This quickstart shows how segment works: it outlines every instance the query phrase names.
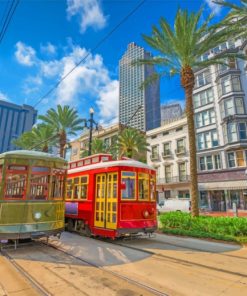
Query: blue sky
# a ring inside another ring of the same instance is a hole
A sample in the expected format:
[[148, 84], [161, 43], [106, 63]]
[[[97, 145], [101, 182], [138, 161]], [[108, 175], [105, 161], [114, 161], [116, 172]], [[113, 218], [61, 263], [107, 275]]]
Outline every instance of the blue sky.
[[[140, 1], [132, 0], [21, 0], [6, 34], [0, 46], [0, 98], [16, 103], [33, 105], [48, 91], [80, 60], [87, 54], [90, 54], [86, 62], [81, 64], [58, 88], [37, 105], [39, 114], [44, 114], [46, 110], [59, 104], [67, 104], [76, 108], [82, 117], [88, 117], [89, 108], [94, 106], [96, 119], [105, 124], [117, 121], [118, 111], [118, 62], [125, 51], [129, 42], [134, 42], [150, 50], [142, 39], [141, 34], [150, 34], [152, 24], [157, 25], [161, 15], [172, 23], [178, 7], [187, 8], [191, 10], [197, 10], [205, 3], [205, 16], [212, 11], [216, 12], [216, 17], [221, 18], [224, 13], [209, 0], [185, 0], [181, 1], [171, 0], [148, 0], [105, 42], [94, 52], [91, 52], [92, 48], [134, 8]], [[161, 103], [167, 103], [175, 101], [184, 101], [184, 95], [177, 77], [170, 80], [162, 80], [161, 85]], [[8, 2], [0, 0], [0, 18]]]

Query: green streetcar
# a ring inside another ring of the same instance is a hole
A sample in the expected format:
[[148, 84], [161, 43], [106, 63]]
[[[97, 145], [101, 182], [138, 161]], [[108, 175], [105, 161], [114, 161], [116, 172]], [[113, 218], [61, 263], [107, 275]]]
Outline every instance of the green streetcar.
[[54, 235], [58, 235], [64, 230], [64, 202], [66, 170], [66, 161], [63, 159], [47, 153], [21, 150], [22, 151], [13, 151], [0, 154], [0, 240], [12, 239], [14, 240]]

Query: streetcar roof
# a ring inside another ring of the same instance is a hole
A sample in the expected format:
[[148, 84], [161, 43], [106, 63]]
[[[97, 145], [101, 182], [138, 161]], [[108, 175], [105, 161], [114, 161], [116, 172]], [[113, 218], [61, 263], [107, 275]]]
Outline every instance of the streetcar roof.
[[127, 159], [125, 160], [116, 160], [104, 162], [100, 162], [95, 164], [88, 165], [70, 169], [68, 171], [69, 174], [74, 173], [85, 171], [93, 170], [96, 169], [112, 167], [131, 167], [142, 168], [152, 170], [156, 170], [152, 167], [144, 163], [131, 159]]
[[26, 158], [39, 159], [55, 161], [61, 162], [65, 163], [66, 162], [63, 158], [55, 156], [51, 154], [38, 151], [22, 150], [16, 150], [14, 151], [10, 151], [0, 154], [0, 158]]

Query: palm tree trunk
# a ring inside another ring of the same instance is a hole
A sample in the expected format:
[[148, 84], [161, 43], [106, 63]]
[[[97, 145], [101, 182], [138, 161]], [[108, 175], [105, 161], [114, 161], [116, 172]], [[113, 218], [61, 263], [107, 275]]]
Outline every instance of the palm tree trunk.
[[190, 163], [190, 167], [191, 189], [191, 210], [192, 216], [199, 216], [198, 197], [198, 191], [197, 168], [196, 145], [196, 140], [194, 122], [193, 96], [193, 91], [195, 80], [193, 71], [191, 67], [187, 66], [182, 69], [181, 74], [181, 83], [185, 91], [186, 99], [186, 112], [188, 128], [189, 145]]
[[66, 134], [64, 130], [63, 129], [60, 133], [60, 137], [59, 141], [60, 145], [60, 157], [64, 158], [65, 157], [64, 153], [65, 154], [64, 152], [66, 143]]
[[48, 153], [48, 146], [49, 145], [45, 144], [42, 149], [42, 152]]

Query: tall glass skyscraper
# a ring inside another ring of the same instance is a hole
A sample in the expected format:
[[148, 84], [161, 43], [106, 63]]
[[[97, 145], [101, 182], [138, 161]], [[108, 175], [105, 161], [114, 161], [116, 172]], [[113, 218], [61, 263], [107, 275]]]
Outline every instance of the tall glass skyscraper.
[[12, 144], [12, 140], [19, 137], [23, 133], [31, 129], [36, 120], [37, 115], [37, 111], [33, 107], [28, 105], [24, 105], [20, 106], [9, 102], [0, 100], [0, 153], [12, 150], [20, 149]]
[[141, 88], [142, 83], [151, 75], [155, 72], [154, 67], [146, 65], [137, 66], [132, 64], [135, 61], [139, 59], [149, 59], [152, 55], [141, 47], [133, 43], [129, 43], [127, 50], [121, 59], [119, 63], [120, 95], [119, 93], [119, 119], [120, 123], [145, 131], [153, 129], [160, 126], [160, 81], [158, 80], [142, 89]]

